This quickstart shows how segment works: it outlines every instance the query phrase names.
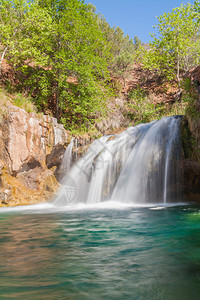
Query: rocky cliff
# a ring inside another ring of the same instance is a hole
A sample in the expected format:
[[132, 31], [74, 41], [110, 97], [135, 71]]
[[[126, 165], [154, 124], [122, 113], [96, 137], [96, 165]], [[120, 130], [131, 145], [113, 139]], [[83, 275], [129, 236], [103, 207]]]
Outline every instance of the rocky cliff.
[[[0, 205], [10, 205], [29, 204], [44, 200], [49, 200], [59, 185], [54, 175], [60, 164], [67, 144], [67, 134], [63, 126], [57, 123], [55, 118], [44, 115], [39, 117], [33, 113], [27, 113], [22, 109], [15, 106], [8, 106], [6, 114], [3, 117], [0, 126]], [[47, 162], [49, 155], [54, 163], [49, 166]], [[55, 152], [55, 147], [58, 151]]]
[[184, 172], [184, 196], [185, 200], [197, 201], [200, 202], [200, 66], [193, 69], [186, 75], [190, 81], [189, 94], [189, 102], [184, 119], [182, 129], [183, 154], [184, 158], [183, 168]]
[[[57, 179], [59, 174], [59, 168], [66, 148], [70, 140], [70, 138], [62, 125], [57, 123], [55, 118], [45, 115], [38, 116], [34, 113], [28, 113], [18, 107], [10, 105], [6, 108], [6, 112], [1, 119], [0, 126], [0, 206], [10, 205], [8, 206], [30, 204], [49, 200], [55, 192], [59, 186]], [[193, 96], [194, 101], [189, 106], [183, 121], [182, 132], [183, 147], [184, 193], [184, 197], [186, 201], [191, 200], [200, 201], [200, 88], [200, 68], [198, 73], [195, 69], [195, 74], [199, 74], [199, 78], [190, 76], [192, 83]], [[77, 143], [76, 151], [74, 154], [74, 160], [87, 150], [88, 145], [92, 142], [91, 138], [87, 136], [82, 136]]]

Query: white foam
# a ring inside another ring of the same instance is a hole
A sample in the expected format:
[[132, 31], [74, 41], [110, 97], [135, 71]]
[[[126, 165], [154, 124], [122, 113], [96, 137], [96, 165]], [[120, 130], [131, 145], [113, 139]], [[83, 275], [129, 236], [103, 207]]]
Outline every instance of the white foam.
[[159, 206], [161, 207], [156, 207], [148, 208], [151, 210], [161, 210], [167, 208], [163, 206]]
[[17, 212], [21, 212], [35, 210], [45, 210], [55, 207], [50, 203], [45, 203], [47, 202], [43, 203], [31, 205], [18, 206], [12, 207], [1, 207], [0, 209], [0, 213], [6, 213]]
[[183, 202], [167, 204], [159, 203], [136, 204], [131, 204], [123, 203], [115, 201], [103, 201], [105, 202], [95, 203], [80, 203], [76, 204], [57, 207], [55, 206], [51, 203], [44, 203], [32, 205], [19, 206], [13, 207], [4, 207], [0, 208], [0, 213], [16, 213], [39, 214], [60, 213], [64, 213], [76, 211], [83, 211], [110, 210], [125, 210], [133, 208], [147, 208], [150, 210], [160, 210], [172, 207], [187, 205], [189, 205], [189, 203], [183, 203]]

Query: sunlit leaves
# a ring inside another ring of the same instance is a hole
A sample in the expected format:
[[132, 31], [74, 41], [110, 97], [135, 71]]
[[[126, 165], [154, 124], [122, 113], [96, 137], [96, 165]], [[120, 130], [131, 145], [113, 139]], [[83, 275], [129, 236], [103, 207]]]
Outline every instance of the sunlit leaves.
[[153, 41], [150, 45], [151, 50], [147, 52], [144, 58], [144, 65], [148, 68], [154, 68], [161, 74], [170, 79], [177, 77], [178, 83], [180, 80], [179, 76], [181, 71], [186, 72], [193, 66], [199, 63], [200, 47], [199, 24], [200, 14], [199, 3], [198, 1], [193, 5], [189, 3], [173, 9], [171, 13], [165, 13], [157, 19], [159, 22], [157, 26], [159, 34], [159, 38], [154, 37]]
[[0, 2], [0, 41], [6, 50], [6, 57], [16, 70], [20, 71], [22, 75], [22, 80], [21, 85], [32, 94], [35, 100], [37, 105], [43, 108], [47, 107], [51, 105], [56, 116], [64, 119], [69, 127], [73, 123], [78, 125], [92, 122], [96, 116], [104, 112], [104, 104], [106, 99], [105, 86], [105, 81], [109, 78], [108, 67], [108, 63], [111, 58], [110, 50], [111, 46], [101, 29], [99, 23], [99, 18], [94, 12], [91, 6], [84, 4], [84, 1], [76, 0], [60, 0], [56, 1], [48, 0], [31, 1], [19, 0], [6, 0]]

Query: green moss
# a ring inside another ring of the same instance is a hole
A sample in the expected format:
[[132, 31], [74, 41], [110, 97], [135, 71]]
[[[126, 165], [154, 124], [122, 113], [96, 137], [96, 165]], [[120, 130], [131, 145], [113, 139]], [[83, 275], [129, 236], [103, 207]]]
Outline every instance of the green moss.
[[191, 119], [193, 120], [197, 120], [200, 119], [200, 111], [196, 108], [195, 104], [191, 105], [188, 105], [187, 109], [186, 110], [186, 116]]
[[185, 158], [188, 159], [188, 158], [200, 163], [200, 144], [198, 139], [200, 128], [200, 111], [197, 106], [198, 96], [195, 89], [191, 82], [190, 78], [185, 78], [182, 82], [183, 93], [182, 100], [187, 106], [185, 114], [185, 118], [183, 122], [182, 123], [182, 144]]
[[11, 105], [15, 105], [23, 109], [28, 113], [33, 112], [37, 113], [37, 109], [33, 102], [30, 99], [30, 98], [24, 96], [20, 93], [15, 93], [9, 94], [4, 88], [0, 87], [0, 116], [4, 115], [6, 112], [8, 106]]
[[194, 160], [200, 163], [200, 150], [198, 146], [198, 143], [196, 139], [192, 134], [189, 129], [187, 119], [184, 119], [182, 123], [181, 131], [182, 141], [182, 147], [184, 155], [185, 158]]

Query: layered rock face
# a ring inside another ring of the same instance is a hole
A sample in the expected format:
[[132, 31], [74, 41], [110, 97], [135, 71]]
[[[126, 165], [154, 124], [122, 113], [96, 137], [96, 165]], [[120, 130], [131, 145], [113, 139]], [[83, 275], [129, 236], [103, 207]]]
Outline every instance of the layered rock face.
[[190, 200], [200, 202], [200, 66], [193, 69], [188, 73], [188, 77], [191, 81], [191, 94], [193, 101], [189, 104], [183, 124], [183, 132], [182, 136], [183, 146], [184, 160], [183, 164], [184, 176], [184, 197], [186, 201]]
[[[67, 135], [63, 125], [57, 124], [57, 120], [55, 118], [43, 115], [44, 116], [39, 117], [32, 113], [30, 114], [19, 108], [14, 106], [9, 106], [5, 115], [0, 125], [0, 204], [7, 205], [29, 204], [44, 200], [44, 201], [49, 199], [58, 187], [58, 183], [54, 175], [55, 170], [59, 166], [67, 144]], [[48, 169], [46, 162], [49, 155], [50, 155], [53, 162], [51, 165], [51, 169]], [[58, 157], [56, 150], [56, 148], [60, 149]]]
[[183, 149], [183, 154], [184, 158], [183, 163], [183, 172], [184, 184], [183, 182], [184, 190], [183, 190], [185, 201], [195, 201], [200, 202], [200, 126], [199, 119], [195, 119], [186, 113], [185, 120], [183, 123], [183, 133], [182, 137]]

